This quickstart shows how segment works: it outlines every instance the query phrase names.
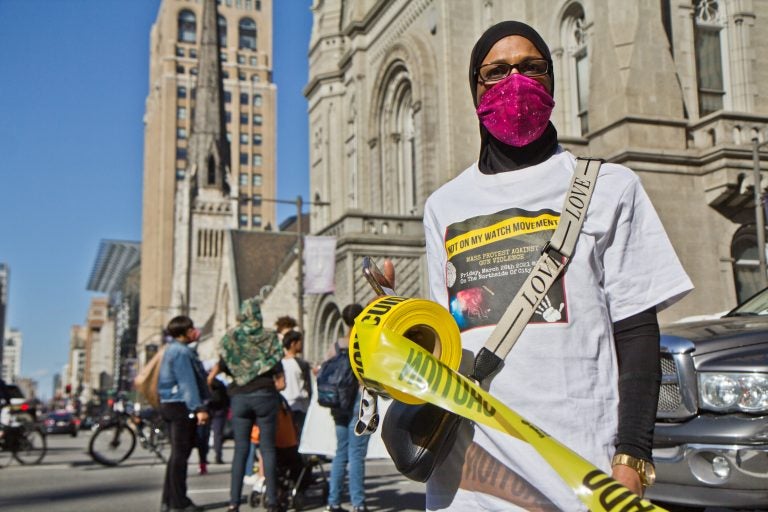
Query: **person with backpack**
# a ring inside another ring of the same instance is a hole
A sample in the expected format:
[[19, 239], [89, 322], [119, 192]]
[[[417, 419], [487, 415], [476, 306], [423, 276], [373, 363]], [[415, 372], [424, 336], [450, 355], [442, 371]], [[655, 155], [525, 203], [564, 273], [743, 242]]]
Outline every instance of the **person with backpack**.
[[354, 430], [359, 409], [360, 387], [354, 376], [349, 359], [349, 329], [354, 325], [354, 320], [364, 309], [360, 304], [350, 304], [343, 309], [342, 318], [347, 328], [347, 333], [336, 342], [336, 354], [324, 362], [318, 375], [318, 403], [330, 408], [334, 419], [337, 444], [336, 453], [332, 462], [330, 478], [330, 487], [326, 511], [336, 512], [347, 511], [341, 505], [341, 500], [346, 470], [349, 465], [349, 493], [354, 512], [366, 512], [364, 487], [365, 471], [365, 461], [370, 436], [356, 436]]
[[285, 375], [286, 387], [281, 393], [289, 405], [298, 436], [300, 438], [309, 405], [311, 394], [311, 387], [310, 364], [299, 356], [303, 351], [303, 335], [300, 331], [290, 330], [283, 335], [282, 343], [285, 351], [282, 362]]

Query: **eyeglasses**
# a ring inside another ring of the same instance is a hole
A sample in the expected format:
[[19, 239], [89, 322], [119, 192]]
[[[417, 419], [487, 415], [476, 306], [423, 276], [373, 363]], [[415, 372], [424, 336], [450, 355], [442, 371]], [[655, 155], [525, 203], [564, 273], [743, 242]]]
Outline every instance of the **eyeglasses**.
[[481, 66], [477, 69], [477, 73], [479, 81], [485, 84], [492, 84], [498, 82], [507, 77], [511, 74], [513, 69], [517, 69], [519, 73], [529, 77], [534, 77], [544, 75], [548, 73], [549, 63], [546, 59], [531, 59], [516, 64], [502, 63], [492, 63]]

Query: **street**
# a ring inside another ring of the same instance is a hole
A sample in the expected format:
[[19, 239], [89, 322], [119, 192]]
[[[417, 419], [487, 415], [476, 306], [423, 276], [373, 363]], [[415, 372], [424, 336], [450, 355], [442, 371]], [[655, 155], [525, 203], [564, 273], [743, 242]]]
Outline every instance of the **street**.
[[[89, 512], [154, 511], [160, 509], [160, 498], [165, 466], [153, 455], [138, 445], [132, 455], [118, 467], [105, 467], [94, 462], [87, 452], [90, 432], [82, 430], [76, 438], [65, 435], [51, 435], [47, 437], [48, 451], [42, 463], [36, 466], [23, 466], [14, 460], [9, 466], [0, 469], [0, 509], [4, 512], [46, 512], [69, 511]], [[367, 462], [366, 491], [366, 504], [371, 511], [424, 511], [424, 485], [409, 480], [399, 474], [389, 460], [375, 460]], [[190, 499], [207, 510], [223, 510], [227, 507], [230, 478], [230, 464], [208, 465], [208, 476], [197, 475], [197, 453], [193, 452], [190, 458], [188, 484]], [[319, 486], [311, 486], [307, 492], [307, 498], [303, 511], [321, 511], [325, 506], [319, 496]], [[224, 447], [224, 461], [232, 461], [233, 443], [229, 440]], [[707, 508], [704, 512], [736, 512], [735, 509]], [[693, 509], [666, 505], [671, 511], [686, 512]], [[262, 510], [264, 508], [252, 509], [244, 502], [240, 510]], [[328, 477], [331, 463], [326, 463], [322, 465]], [[244, 498], [251, 489], [244, 487]]]
[[[76, 438], [65, 435], [48, 436], [48, 452], [40, 466], [21, 466], [15, 461], [5, 468], [0, 468], [0, 509], [5, 512], [100, 511], [154, 511], [160, 509], [160, 498], [165, 466], [156, 457], [137, 445], [131, 457], [118, 467], [105, 467], [94, 462], [86, 452], [91, 432], [81, 431]], [[367, 463], [366, 492], [366, 504], [373, 511], [407, 511], [424, 510], [424, 486], [406, 479], [398, 474], [390, 462], [376, 459]], [[188, 483], [190, 499], [209, 510], [223, 510], [227, 507], [230, 478], [230, 464], [208, 466], [209, 474], [204, 476], [197, 475], [197, 453], [193, 452], [190, 458]], [[323, 510], [325, 505], [311, 486], [304, 510], [313, 511]], [[234, 445], [230, 441], [225, 444], [224, 461], [231, 461]], [[330, 472], [330, 463], [323, 465], [326, 472]], [[241, 510], [251, 510], [247, 504], [243, 504]]]

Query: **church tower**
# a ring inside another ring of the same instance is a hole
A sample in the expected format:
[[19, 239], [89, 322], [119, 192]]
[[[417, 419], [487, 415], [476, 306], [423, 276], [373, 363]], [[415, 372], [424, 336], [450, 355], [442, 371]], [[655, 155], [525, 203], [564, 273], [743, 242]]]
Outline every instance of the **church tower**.
[[201, 326], [212, 316], [215, 303], [215, 292], [221, 260], [225, 230], [237, 229], [236, 202], [230, 194], [230, 162], [228, 146], [225, 136], [221, 68], [218, 44], [216, 0], [204, 0], [200, 39], [198, 74], [195, 103], [188, 149], [189, 156], [187, 173], [177, 182], [175, 218], [173, 290], [171, 300], [172, 308], [193, 318]]
[[215, 288], [225, 230], [261, 231], [276, 224], [275, 203], [261, 200], [276, 197], [276, 87], [272, 80], [272, 0], [162, 0], [150, 34], [149, 83], [145, 115], [139, 331], [137, 351], [142, 361], [152, 345], [159, 346], [164, 328], [172, 317], [187, 312], [199, 326], [206, 325], [213, 308], [209, 290]]

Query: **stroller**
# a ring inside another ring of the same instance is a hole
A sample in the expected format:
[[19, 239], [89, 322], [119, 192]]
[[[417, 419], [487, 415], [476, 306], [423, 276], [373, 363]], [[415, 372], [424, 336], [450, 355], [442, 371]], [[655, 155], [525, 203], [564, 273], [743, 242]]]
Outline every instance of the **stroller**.
[[[303, 455], [298, 452], [299, 440], [291, 411], [286, 401], [282, 398], [280, 408], [277, 415], [276, 436], [276, 462], [278, 503], [285, 510], [301, 510], [308, 500], [315, 501], [326, 504], [329, 492], [329, 485], [323, 465], [328, 460], [323, 457], [316, 455]], [[260, 506], [266, 508], [266, 484], [262, 483], [260, 488], [254, 488], [249, 496], [248, 503], [253, 508]], [[254, 427], [252, 434], [252, 441], [258, 444], [258, 427]]]

